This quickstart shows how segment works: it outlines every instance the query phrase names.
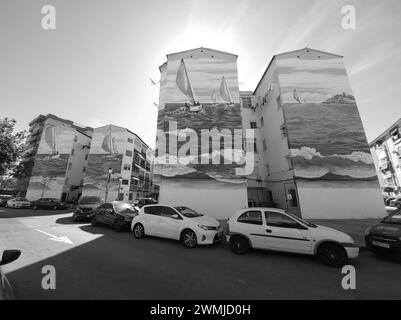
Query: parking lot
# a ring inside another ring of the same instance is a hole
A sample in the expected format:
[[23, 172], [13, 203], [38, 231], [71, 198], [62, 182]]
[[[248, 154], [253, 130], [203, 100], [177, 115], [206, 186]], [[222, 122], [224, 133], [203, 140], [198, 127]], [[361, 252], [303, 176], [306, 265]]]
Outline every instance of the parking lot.
[[[13, 285], [17, 299], [399, 299], [401, 295], [401, 280], [400, 263], [380, 259], [366, 250], [362, 250], [359, 259], [353, 263], [356, 269], [356, 290], [344, 290], [341, 285], [342, 275], [341, 270], [325, 266], [312, 257], [261, 251], [255, 251], [243, 256], [233, 254], [225, 241], [213, 246], [186, 249], [178, 242], [155, 238], [135, 239], [130, 232], [119, 233], [103, 227], [94, 227], [87, 223], [72, 223], [70, 210], [63, 211], [16, 209], [0, 208], [0, 239], [1, 249], [18, 249], [22, 251], [20, 259], [3, 268]], [[56, 290], [44, 290], [41, 284], [43, 276], [42, 269], [47, 264], [56, 268]]]

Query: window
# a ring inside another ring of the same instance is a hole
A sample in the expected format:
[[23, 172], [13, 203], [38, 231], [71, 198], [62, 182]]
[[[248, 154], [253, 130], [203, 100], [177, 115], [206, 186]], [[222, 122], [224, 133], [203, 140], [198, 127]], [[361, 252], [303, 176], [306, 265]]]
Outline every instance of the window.
[[153, 206], [149, 207], [145, 207], [144, 209], [144, 213], [147, 214], [155, 215], [160, 216], [162, 213], [163, 207], [159, 206]]
[[122, 185], [128, 185], [129, 183], [130, 182], [126, 179], [125, 179], [123, 180], [122, 181]]
[[266, 225], [269, 226], [285, 228], [299, 228], [300, 226], [297, 222], [283, 214], [275, 212], [270, 212], [266, 211], [265, 213]]
[[257, 127], [257, 122], [255, 121], [251, 121], [250, 124], [250, 128], [252, 129], [256, 129]]
[[131, 170], [131, 166], [127, 164], [124, 164], [123, 170], [131, 171], [129, 170]]
[[288, 133], [288, 132], [287, 128], [285, 124], [284, 124], [280, 126], [281, 136], [283, 138], [287, 137]]
[[126, 156], [132, 157], [133, 154], [131, 150], [126, 150]]
[[265, 139], [263, 139], [263, 151], [266, 151], [267, 149], [267, 144]]
[[163, 207], [163, 210], [161, 216], [168, 217], [172, 217], [174, 215], [178, 215], [176, 211], [172, 208], [168, 207]]
[[264, 126], [264, 121], [263, 117], [261, 117], [260, 122], [261, 122], [261, 126]]
[[69, 163], [68, 166], [68, 170], [71, 170], [72, 166], [72, 163]]
[[242, 97], [243, 108], [251, 108], [252, 106], [252, 102], [251, 97]]
[[85, 155], [85, 160], [88, 160], [88, 154]]
[[73, 148], [71, 151], [71, 155], [74, 155], [75, 150]]
[[133, 199], [133, 193], [129, 193], [129, 199], [127, 200], [132, 201]]
[[133, 143], [133, 139], [131, 138], [129, 138], [127, 139], [128, 143]]
[[104, 203], [106, 204], [101, 204], [103, 205], [99, 206], [99, 209], [110, 209], [114, 211], [114, 208], [112, 204], [110, 203]]
[[288, 195], [287, 195], [290, 207], [298, 207], [297, 194], [295, 189], [292, 188], [288, 190]]
[[393, 129], [390, 133], [392, 137], [393, 142], [399, 142], [401, 140], [401, 136], [400, 129], [398, 128], [394, 128], [396, 129]]
[[262, 216], [260, 211], [248, 211], [242, 214], [241, 214], [237, 220], [238, 222], [242, 223], [258, 225], [262, 225]]

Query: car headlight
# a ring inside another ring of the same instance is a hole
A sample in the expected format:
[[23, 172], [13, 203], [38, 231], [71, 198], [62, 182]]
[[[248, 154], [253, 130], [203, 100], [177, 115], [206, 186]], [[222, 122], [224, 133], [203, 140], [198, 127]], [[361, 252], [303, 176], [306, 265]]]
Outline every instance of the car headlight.
[[364, 231], [365, 236], [370, 234], [371, 227], [368, 227], [365, 231], [365, 233]]
[[198, 225], [198, 227], [204, 230], [214, 230], [217, 228], [215, 227], [203, 225]]

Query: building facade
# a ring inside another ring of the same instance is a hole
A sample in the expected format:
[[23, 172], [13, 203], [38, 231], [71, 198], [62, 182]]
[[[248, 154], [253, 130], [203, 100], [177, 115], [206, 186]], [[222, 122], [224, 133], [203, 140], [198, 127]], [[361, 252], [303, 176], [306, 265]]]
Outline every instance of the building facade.
[[87, 163], [87, 156], [89, 152], [92, 132], [92, 128], [82, 126], [69, 120], [62, 119], [51, 114], [45, 116], [40, 115], [31, 122], [25, 150], [22, 161], [26, 164], [28, 178], [29, 182], [26, 193], [27, 200], [35, 200], [39, 198], [55, 198], [67, 201], [71, 201], [78, 198], [82, 191], [83, 180]]
[[249, 192], [250, 183], [248, 180], [248, 196], [252, 194], [252, 202], [259, 197], [254, 193], [255, 187], [266, 191], [262, 201], [273, 201], [277, 207], [282, 208], [306, 218], [374, 218], [384, 216], [385, 212], [378, 180], [358, 110], [341, 56], [316, 50], [306, 48], [301, 50], [275, 55], [269, 65], [252, 95], [248, 91], [241, 94], [243, 105], [242, 113], [244, 126], [254, 128], [256, 140], [255, 174], [259, 178], [251, 181], [253, 191]]
[[371, 151], [379, 179], [381, 189], [383, 194], [389, 196], [399, 196], [401, 193], [401, 119], [400, 119], [370, 143]]
[[147, 197], [155, 197], [155, 188], [153, 181], [153, 154], [150, 148], [135, 134], [127, 129], [113, 125], [108, 125], [94, 129], [85, 176], [82, 196], [98, 196], [107, 201], [118, 201], [133, 202], [136, 198]]
[[242, 154], [242, 135], [237, 132], [239, 137], [236, 144], [233, 136], [237, 130], [242, 130], [237, 69], [237, 55], [206, 48], [200, 48], [167, 55], [167, 61], [160, 68], [161, 75], [156, 150], [155, 173], [160, 189], [160, 202], [173, 205], [185, 205], [205, 214], [220, 218], [226, 218], [238, 209], [247, 206], [247, 196], [246, 179], [235, 172], [243, 165], [239, 159]]

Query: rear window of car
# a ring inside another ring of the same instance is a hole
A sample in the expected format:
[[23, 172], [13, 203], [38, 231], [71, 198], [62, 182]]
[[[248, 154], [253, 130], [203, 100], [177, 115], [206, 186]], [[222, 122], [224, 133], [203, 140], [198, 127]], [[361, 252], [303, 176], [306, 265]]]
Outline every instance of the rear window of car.
[[144, 213], [146, 214], [155, 215], [159, 215], [159, 217], [162, 213], [163, 207], [159, 206], [148, 206], [150, 207], [145, 207], [144, 209]]
[[245, 212], [238, 217], [237, 221], [241, 223], [251, 224], [258, 225], [262, 225], [262, 215], [260, 211], [255, 210], [251, 210]]

